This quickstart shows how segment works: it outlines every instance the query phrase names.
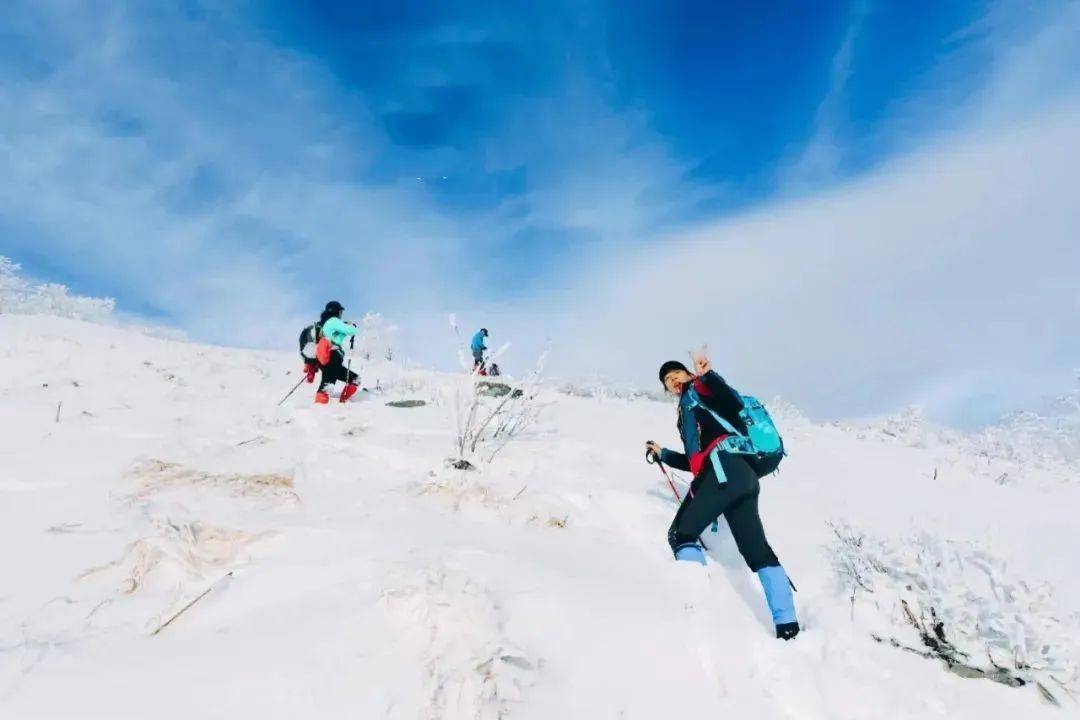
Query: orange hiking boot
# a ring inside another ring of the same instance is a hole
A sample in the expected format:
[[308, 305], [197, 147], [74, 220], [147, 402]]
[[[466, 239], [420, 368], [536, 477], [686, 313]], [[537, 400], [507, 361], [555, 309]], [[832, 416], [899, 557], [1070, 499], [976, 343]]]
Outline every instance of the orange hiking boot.
[[340, 396], [340, 402], [343, 403], [347, 402], [358, 390], [358, 386], [354, 384], [347, 384], [343, 390]]
[[325, 392], [316, 392], [315, 399], [315, 404], [328, 404], [329, 400], [329, 395]]

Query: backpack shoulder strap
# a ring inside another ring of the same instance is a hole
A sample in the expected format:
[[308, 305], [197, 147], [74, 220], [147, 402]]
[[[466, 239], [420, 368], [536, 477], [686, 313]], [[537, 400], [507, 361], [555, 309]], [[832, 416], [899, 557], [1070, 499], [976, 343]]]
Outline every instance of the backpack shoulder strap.
[[742, 436], [733, 425], [726, 420], [721, 416], [706, 405], [700, 402], [700, 398], [694, 389], [691, 387], [686, 391], [689, 393], [690, 401], [689, 408], [700, 407], [707, 411], [720, 425], [732, 435]]

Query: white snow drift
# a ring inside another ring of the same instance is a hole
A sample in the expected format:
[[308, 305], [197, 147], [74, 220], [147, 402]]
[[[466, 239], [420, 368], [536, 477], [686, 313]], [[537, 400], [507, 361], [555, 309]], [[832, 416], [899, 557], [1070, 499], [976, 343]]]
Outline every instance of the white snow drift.
[[[762, 510], [771, 540], [795, 581], [804, 634], [791, 644], [774, 640], [758, 582], [743, 565], [723, 525], [709, 540], [709, 568], [673, 562], [664, 538], [675, 504], [657, 471], [643, 463], [643, 441], [676, 442], [673, 407], [642, 396], [537, 387], [542, 412], [495, 454], [477, 453], [474, 472], [447, 467], [458, 451], [454, 394], [462, 379], [418, 370], [373, 354], [355, 359], [371, 392], [349, 405], [314, 406], [306, 384], [281, 407], [275, 405], [299, 376], [295, 354], [245, 351], [158, 339], [120, 328], [52, 317], [0, 315], [0, 529], [0, 718], [545, 718], [1056, 718], [1076, 711], [1075, 691], [1080, 486], [1074, 466], [1048, 455], [1033, 464], [1014, 454], [1004, 483], [979, 468], [988, 461], [951, 436], [910, 443], [878, 432], [890, 426], [816, 425], [780, 404], [773, 405], [791, 453], [778, 475], [763, 480]], [[1018, 671], [1024, 687], [962, 677], [931, 657], [902, 611], [901, 599], [916, 613], [943, 619], [945, 635], [977, 665], [987, 658]], [[847, 558], [872, 569], [852, 603], [851, 575], [837, 574], [837, 529], [849, 526], [870, 540]]]

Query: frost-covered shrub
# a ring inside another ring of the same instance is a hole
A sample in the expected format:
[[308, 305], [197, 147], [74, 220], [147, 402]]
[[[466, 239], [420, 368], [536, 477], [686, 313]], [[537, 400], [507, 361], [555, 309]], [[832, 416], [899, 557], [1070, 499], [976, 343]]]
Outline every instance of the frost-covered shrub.
[[521, 383], [483, 377], [472, 371], [453, 386], [453, 401], [455, 432], [455, 457], [450, 460], [457, 467], [470, 467], [477, 460], [489, 462], [512, 440], [535, 424], [543, 407], [539, 398], [546, 355], [544, 352], [529, 376]]
[[396, 347], [398, 327], [387, 320], [379, 313], [366, 313], [361, 322], [361, 332], [356, 349], [362, 359], [366, 361], [374, 359], [378, 360], [393, 361], [396, 355]]
[[851, 601], [853, 618], [866, 625], [875, 640], [944, 662], [949, 669], [964, 677], [982, 677], [1013, 686], [1035, 684], [1044, 698], [1056, 703], [1080, 690], [1080, 618], [1055, 607], [1049, 585], [1033, 585], [1010, 574], [1004, 562], [972, 543], [945, 540], [925, 532], [895, 541], [884, 540], [844, 524], [833, 524], [835, 539], [827, 550], [841, 584]]
[[28, 281], [19, 274], [20, 266], [4, 256], [0, 256], [0, 314], [40, 314], [71, 318], [80, 320], [97, 321], [109, 319], [115, 308], [115, 300], [71, 295], [65, 286], [51, 283], [39, 284]]
[[981, 455], [999, 458], [1019, 463], [1041, 466], [1062, 462], [1075, 465], [1080, 462], [1080, 390], [1050, 400], [1043, 412], [1026, 411], [1015, 413], [1007, 417], [999, 424], [986, 429], [976, 434], [970, 444], [972, 450]]
[[1012, 414], [996, 425], [970, 433], [939, 426], [927, 420], [919, 408], [907, 408], [892, 416], [867, 424], [839, 426], [861, 439], [872, 439], [929, 450], [937, 454], [943, 462], [957, 465], [978, 476], [985, 477], [1004, 485], [1023, 478], [1054, 482], [1080, 480], [1080, 474], [1076, 470], [1080, 465], [1080, 392], [1072, 392], [1049, 401], [1041, 412], [1027, 411]]
[[628, 401], [639, 400], [662, 401], [668, 399], [662, 390], [645, 390], [626, 383], [617, 383], [601, 378], [591, 380], [571, 382], [567, 381], [559, 382], [554, 385], [560, 393], [574, 397], [593, 398], [600, 400], [624, 400]]
[[[539, 397], [542, 389], [546, 351], [539, 357], [533, 369], [524, 381], [518, 382], [507, 377], [480, 375], [481, 367], [474, 367], [471, 355], [467, 355], [461, 345], [462, 336], [455, 315], [451, 314], [448, 320], [454, 335], [459, 362], [464, 374], [451, 382], [450, 388], [455, 434], [454, 456], [448, 460], [452, 466], [461, 469], [472, 468], [477, 461], [490, 462], [512, 440], [534, 425], [544, 406]], [[485, 357], [486, 366], [490, 368], [509, 348], [511, 344], [507, 343]]]
[[802, 411], [793, 404], [777, 395], [764, 404], [782, 436], [788, 436], [794, 431], [808, 428], [813, 424]]
[[860, 439], [873, 439], [904, 444], [911, 447], [930, 448], [940, 445], [954, 445], [959, 443], [962, 433], [934, 425], [926, 419], [920, 407], [907, 407], [892, 415], [870, 423], [852, 425], [839, 423], [835, 424], [849, 431]]

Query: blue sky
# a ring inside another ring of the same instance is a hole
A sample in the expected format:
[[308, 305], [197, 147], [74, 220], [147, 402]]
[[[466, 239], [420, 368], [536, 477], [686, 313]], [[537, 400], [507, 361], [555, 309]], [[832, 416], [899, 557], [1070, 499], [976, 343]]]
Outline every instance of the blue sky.
[[[1080, 75], [1078, 11], [1068, 2], [527, 2], [352, 2], [261, 0], [142, 3], [15, 1], [0, 9], [0, 155], [9, 167], [0, 180], [0, 249], [37, 277], [64, 282], [80, 293], [114, 296], [122, 308], [213, 342], [274, 347], [329, 297], [399, 319], [414, 357], [441, 365], [446, 313], [499, 328], [515, 346], [510, 361], [521, 366], [549, 340], [559, 373], [648, 382], [655, 362], [701, 341], [731, 346], [731, 370], [822, 415], [870, 413], [917, 401], [953, 422], [980, 422], [1066, 383], [1080, 348], [1051, 336], [1038, 338], [1020, 363], [1000, 360], [982, 331], [933, 364], [910, 361], [910, 345], [895, 345], [887, 362], [876, 355], [891, 338], [953, 346], [953, 337], [906, 332], [934, 326], [935, 316], [911, 316], [908, 293], [966, 319], [963, 297], [985, 297], [988, 308], [1003, 295], [970, 271], [1015, 237], [990, 238], [975, 222], [985, 207], [1004, 214], [1016, 190], [1005, 176], [969, 200], [973, 174], [990, 147], [1004, 154], [993, 168], [1008, 167], [1011, 134], [1037, 144], [1051, 126], [1068, 154]], [[717, 319], [717, 307], [731, 308], [738, 270], [723, 255], [753, 252], [746, 264], [784, 277], [789, 260], [832, 225], [847, 235], [840, 247], [872, 270], [839, 279], [830, 268], [796, 300], [755, 300], [798, 328], [821, 326], [801, 342], [821, 341], [808, 356], [825, 358], [851, 307], [879, 307], [878, 331], [843, 339], [852, 382], [818, 378], [827, 360], [763, 361], [752, 348], [783, 345], [766, 330], [735, 330]], [[934, 198], [948, 199], [915, 238], [896, 220], [894, 242], [925, 261], [890, 298], [868, 277], [895, 259], [872, 217], [849, 198], [877, 204], [872, 188], [894, 183], [917, 189], [936, 182]], [[1076, 278], [1062, 271], [1008, 281], [1021, 300], [995, 311], [993, 325], [1030, 327], [1025, 314], [1064, 323], [1076, 300], [1062, 297]], [[1069, 199], [1038, 184], [1063, 169], [1034, 173], [1029, 197], [1046, 203], [1039, 221], [1066, 212], [1065, 222], [1038, 232], [1049, 251], [1076, 229]], [[743, 228], [805, 216], [840, 197], [834, 212], [811, 229], [795, 219], [747, 251]], [[941, 244], [957, 249], [965, 277], [929, 288], [919, 283], [940, 265]], [[658, 350], [640, 345], [637, 321], [655, 325]], [[718, 258], [707, 275], [693, 265], [702, 245]], [[631, 306], [622, 283], [645, 264]], [[1025, 214], [1022, 206], [988, 224], [1002, 229]], [[681, 297], [677, 323], [662, 306]], [[838, 310], [831, 298], [841, 291], [852, 302]]]

